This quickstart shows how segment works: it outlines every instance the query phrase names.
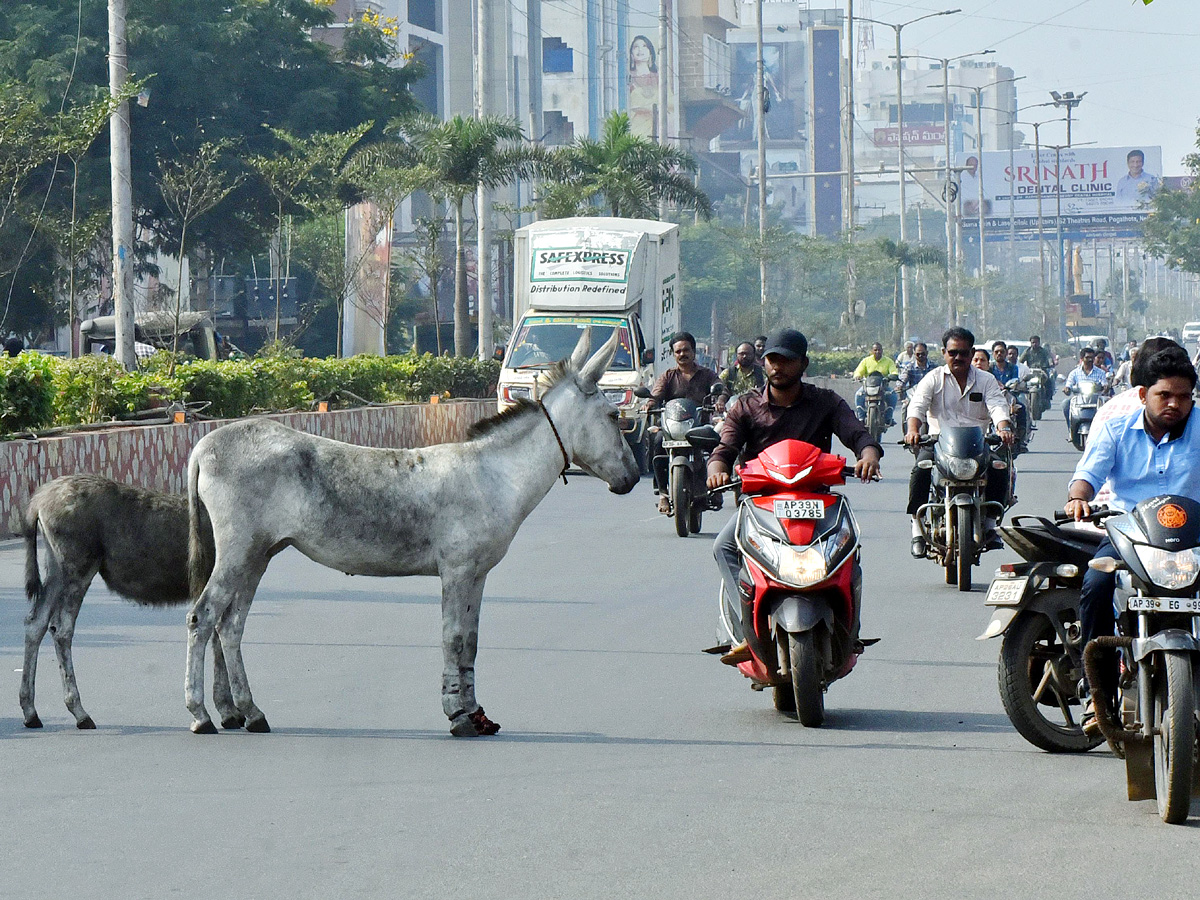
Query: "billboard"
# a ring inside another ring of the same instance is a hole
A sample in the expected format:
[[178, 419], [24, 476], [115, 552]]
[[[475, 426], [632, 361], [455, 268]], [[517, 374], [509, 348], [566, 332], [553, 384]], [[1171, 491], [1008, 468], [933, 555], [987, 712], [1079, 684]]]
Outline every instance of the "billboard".
[[[804, 83], [803, 44], [792, 42], [764, 43], [764, 84], [767, 110], [764, 121], [768, 139], [773, 142], [786, 141], [802, 141]], [[749, 146], [755, 142], [757, 125], [754, 112], [756, 93], [757, 54], [756, 43], [736, 40], [736, 33], [731, 31], [732, 69], [731, 98], [743, 112], [743, 118], [721, 134], [722, 146], [727, 149], [743, 145]]]
[[982, 168], [979, 154], [958, 154], [960, 208], [967, 221], [978, 216], [980, 178], [982, 178], [983, 210], [986, 230], [1008, 230], [1011, 215], [1018, 231], [1036, 230], [1040, 192], [1043, 229], [1055, 227], [1057, 215], [1061, 214], [1063, 228], [1072, 232], [1136, 228], [1148, 213], [1148, 202], [1161, 185], [1162, 155], [1160, 146], [1042, 149], [1039, 166], [1032, 149], [1017, 150], [1011, 155], [1003, 151], [982, 153]]
[[[945, 127], [943, 122], [936, 124], [906, 124], [904, 128], [904, 146], [942, 146], [945, 141]], [[872, 140], [876, 147], [898, 147], [899, 143], [900, 130], [897, 126], [875, 127]]]

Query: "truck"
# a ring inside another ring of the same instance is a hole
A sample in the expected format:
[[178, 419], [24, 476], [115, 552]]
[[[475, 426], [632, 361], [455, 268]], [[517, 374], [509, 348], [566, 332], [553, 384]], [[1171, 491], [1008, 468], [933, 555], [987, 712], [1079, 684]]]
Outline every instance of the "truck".
[[619, 332], [619, 349], [598, 386], [618, 408], [620, 426], [644, 471], [647, 465], [648, 447], [645, 418], [633, 390], [650, 384], [674, 363], [669, 340], [680, 327], [679, 229], [675, 224], [651, 220], [605, 217], [578, 217], [538, 222], [516, 230], [514, 240], [515, 264], [514, 324], [498, 383], [498, 407], [502, 412], [520, 399], [538, 400], [538, 376], [555, 363], [571, 354], [583, 329], [591, 326], [593, 348], [608, 340], [616, 328]]

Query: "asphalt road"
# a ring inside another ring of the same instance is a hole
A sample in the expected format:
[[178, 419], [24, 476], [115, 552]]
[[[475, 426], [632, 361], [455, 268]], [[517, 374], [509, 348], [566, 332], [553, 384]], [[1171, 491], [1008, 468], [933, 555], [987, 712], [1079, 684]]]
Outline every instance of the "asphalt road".
[[[0, 840], [0, 896], [16, 898], [315, 898], [484, 896], [506, 898], [924, 898], [1191, 896], [1200, 871], [1198, 817], [1182, 828], [1162, 825], [1151, 802], [1126, 802], [1123, 764], [1101, 748], [1085, 756], [1051, 756], [1028, 745], [1007, 723], [996, 689], [997, 643], [974, 641], [987, 623], [982, 586], [1009, 551], [989, 553], [973, 594], [944, 586], [938, 566], [909, 558], [904, 502], [910, 456], [891, 446], [881, 484], [847, 486], [864, 533], [864, 635], [883, 638], [827, 696], [827, 726], [811, 731], [780, 715], [734, 671], [698, 651], [716, 637], [715, 573], [709, 539], [728, 512], [705, 518], [705, 538], [680, 539], [654, 509], [648, 480], [624, 498], [581, 476], [551, 490], [488, 582], [477, 671], [480, 700], [504, 729], [493, 739], [452, 739], [440, 707], [439, 587], [434, 579], [351, 579], [288, 552], [270, 567], [251, 614], [245, 644], [248, 672], [274, 733], [192, 736], [182, 696], [183, 610], [142, 610], [111, 598], [97, 581], [80, 617], [74, 655], [84, 702], [100, 729], [79, 733], [63, 706], [53, 652], [43, 647], [37, 701], [45, 729], [25, 731], [17, 702], [22, 634], [22, 547], [0, 546], [0, 665], [5, 675], [0, 731], [5, 823]], [[1020, 465], [1019, 511], [1046, 512], [1061, 500], [1074, 460], [1060, 420], [1049, 414]]]

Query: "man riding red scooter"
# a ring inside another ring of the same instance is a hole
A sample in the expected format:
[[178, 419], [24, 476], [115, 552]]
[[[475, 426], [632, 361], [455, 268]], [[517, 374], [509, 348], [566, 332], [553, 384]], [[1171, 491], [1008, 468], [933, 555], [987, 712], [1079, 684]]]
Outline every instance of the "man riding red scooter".
[[[718, 444], [710, 459], [708, 485], [713, 490], [731, 484], [730, 467], [740, 452], [749, 462], [739, 470], [744, 497], [738, 512], [716, 537], [714, 550], [728, 607], [731, 637], [740, 640], [721, 660], [737, 667], [760, 688], [773, 685], [778, 709], [796, 712], [805, 725], [818, 725], [823, 719], [822, 689], [830, 682], [848, 673], [864, 644], [858, 638], [861, 571], [858, 565], [858, 530], [845, 499], [827, 489], [852, 474], [865, 482], [878, 476], [882, 449], [839, 395], [801, 381], [808, 364], [806, 337], [796, 330], [782, 329], [770, 335], [763, 355], [768, 382], [761, 393], [743, 395], [727, 412]], [[834, 433], [858, 457], [853, 469], [846, 467], [844, 458], [829, 453]]]

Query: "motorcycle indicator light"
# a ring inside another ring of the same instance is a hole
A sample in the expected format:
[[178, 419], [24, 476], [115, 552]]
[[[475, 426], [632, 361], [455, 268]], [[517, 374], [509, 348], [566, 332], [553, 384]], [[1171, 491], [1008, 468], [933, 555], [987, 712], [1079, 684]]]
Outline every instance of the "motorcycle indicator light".
[[1079, 569], [1076, 565], [1070, 564], [1063, 564], [1057, 566], [1054, 571], [1058, 577], [1067, 579], [1074, 578], [1079, 575]]
[[1143, 545], [1135, 545], [1135, 550], [1150, 579], [1158, 586], [1168, 590], [1179, 590], [1193, 584], [1200, 575], [1200, 550], [1191, 549], [1174, 552]]

